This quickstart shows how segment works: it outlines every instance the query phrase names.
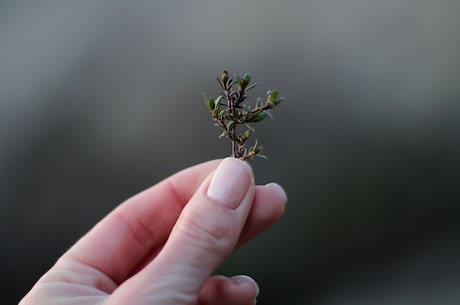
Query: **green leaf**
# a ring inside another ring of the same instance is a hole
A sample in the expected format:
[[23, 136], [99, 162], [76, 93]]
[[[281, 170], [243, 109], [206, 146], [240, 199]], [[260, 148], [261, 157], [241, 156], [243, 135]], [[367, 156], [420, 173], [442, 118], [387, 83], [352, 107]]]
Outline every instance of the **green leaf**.
[[278, 92], [277, 90], [267, 91], [268, 98], [267, 96], [267, 102], [273, 104], [275, 106], [284, 101], [284, 98], [282, 97], [278, 98]]
[[255, 153], [253, 154], [258, 154], [264, 150], [263, 146], [259, 146], [258, 143], [257, 139], [256, 138], [254, 145], [255, 146], [250, 147], [249, 151]]
[[229, 123], [228, 121], [226, 125], [227, 129], [228, 130], [232, 130], [235, 126], [235, 122], [233, 121], [229, 121]]
[[273, 102], [275, 106], [282, 102], [283, 102], [286, 100], [282, 97], [279, 98], [279, 99]]
[[237, 81], [237, 84], [241, 84], [242, 79], [241, 78], [239, 75], [235, 74], [235, 77]]
[[214, 125], [220, 129], [225, 130], [225, 129], [222, 123], [218, 122], [220, 123], [215, 123]]
[[256, 154], [255, 157], [258, 157], [263, 159], [267, 159], [267, 156], [260, 154]]
[[[218, 114], [218, 118], [222, 120], [227, 114], [227, 110], [226, 109], [222, 109]], [[217, 108], [216, 110], [218, 110]]]
[[247, 117], [248, 118], [246, 118], [248, 122], [259, 122], [266, 118], [268, 115], [269, 114], [265, 111], [261, 111], [263, 112], [249, 113]]
[[250, 85], [244, 90], [249, 91], [251, 89], [252, 89], [258, 85], [258, 83], [254, 83]]
[[226, 87], [224, 90], [228, 90], [232, 88], [230, 87], [232, 87], [234, 83], [233, 79], [227, 79], [229, 80], [225, 83]]
[[248, 123], [245, 123], [245, 125], [249, 130], [250, 128], [251, 132], [255, 132], [255, 129], [251, 127]]
[[224, 83], [221, 81], [222, 80], [217, 77], [216, 78], [218, 83], [221, 88], [225, 90], [225, 88]]
[[249, 112], [251, 111], [251, 107], [249, 105], [245, 104], [238, 104], [237, 107], [239, 109]]
[[223, 97], [224, 96], [218, 96], [214, 102], [214, 108], [219, 108], [221, 104], [221, 102], [220, 102]]
[[255, 146], [253, 151], [254, 151], [255, 154], [258, 154], [264, 150], [264, 147], [262, 146]]
[[248, 83], [249, 85], [251, 78], [251, 74], [249, 73], [247, 73], [243, 75], [243, 79], [247, 85]]
[[278, 98], [278, 90], [267, 91], [268, 98], [267, 98], [269, 102], [275, 103], [275, 102]]
[[215, 108], [214, 110], [213, 108], [212, 114], [213, 118], [218, 118], [219, 114], [220, 114], [219, 112], [219, 108]]
[[223, 131], [219, 136], [218, 138], [220, 139], [226, 137], [227, 135], [226, 131]]
[[239, 91], [244, 91], [245, 86], [244, 81], [244, 80], [240, 78], [240, 76], [235, 74], [235, 77], [237, 81], [237, 86]]
[[211, 112], [215, 109], [214, 104], [215, 106], [214, 101], [212, 97], [208, 97], [204, 94], [203, 93], [205, 103], [207, 107]]
[[256, 104], [255, 108], [258, 109], [262, 108], [264, 103], [262, 98], [257, 98]]
[[251, 130], [249, 129], [247, 129], [243, 135], [241, 137], [241, 141], [244, 142], [248, 139], [251, 134]]

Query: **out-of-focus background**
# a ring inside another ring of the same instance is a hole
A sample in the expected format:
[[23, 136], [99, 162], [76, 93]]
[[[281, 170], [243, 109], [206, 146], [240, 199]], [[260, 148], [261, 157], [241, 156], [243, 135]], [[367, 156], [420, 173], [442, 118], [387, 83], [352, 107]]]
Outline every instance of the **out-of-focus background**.
[[455, 304], [460, 298], [460, 75], [460, 2], [455, 0], [431, 0], [198, 1], [0, 1], [0, 287], [4, 304], [16, 303], [63, 252], [103, 216], [128, 197], [183, 168], [207, 160], [225, 156], [230, 151], [225, 139], [220, 141], [202, 99], [202, 92], [215, 96], [218, 90], [215, 78], [226, 67], [232, 74], [250, 72], [259, 84], [252, 97], [264, 96], [266, 89], [277, 89], [288, 101], [273, 112], [275, 118], [255, 125], [258, 141], [265, 146], [268, 159], [251, 161], [258, 183], [277, 181], [288, 191], [289, 201], [284, 219], [251, 243], [242, 247], [218, 270], [227, 275], [246, 273], [256, 278], [262, 288], [258, 304], [366, 305], [389, 304]]

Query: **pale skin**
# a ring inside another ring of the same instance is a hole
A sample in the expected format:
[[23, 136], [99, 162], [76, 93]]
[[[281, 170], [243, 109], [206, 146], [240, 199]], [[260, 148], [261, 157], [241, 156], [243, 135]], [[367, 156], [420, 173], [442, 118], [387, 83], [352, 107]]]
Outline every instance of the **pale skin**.
[[31, 290], [18, 305], [74, 305], [117, 304], [156, 305], [254, 305], [259, 289], [255, 281], [247, 276], [226, 277], [211, 274], [237, 246], [248, 241], [270, 226], [282, 215], [287, 198], [282, 188], [276, 183], [256, 187], [251, 167], [245, 162], [232, 158], [222, 160], [214, 160], [185, 169], [127, 200], [104, 218], [64, 254], [47, 273], [42, 276]]

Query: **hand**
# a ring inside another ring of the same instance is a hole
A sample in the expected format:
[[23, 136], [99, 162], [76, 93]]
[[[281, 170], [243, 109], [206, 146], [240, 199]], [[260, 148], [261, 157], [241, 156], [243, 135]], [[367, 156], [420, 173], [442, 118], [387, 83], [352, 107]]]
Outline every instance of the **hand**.
[[19, 305], [95, 304], [176, 305], [253, 305], [258, 292], [257, 284], [250, 278], [245, 276], [228, 277], [210, 275], [236, 246], [247, 241], [275, 222], [283, 213], [286, 196], [281, 187], [273, 183], [263, 186], [255, 186], [252, 171], [247, 163], [233, 158], [228, 158], [221, 161], [215, 160], [186, 169], [127, 200], [108, 215], [64, 254], [48, 272], [44, 274]]

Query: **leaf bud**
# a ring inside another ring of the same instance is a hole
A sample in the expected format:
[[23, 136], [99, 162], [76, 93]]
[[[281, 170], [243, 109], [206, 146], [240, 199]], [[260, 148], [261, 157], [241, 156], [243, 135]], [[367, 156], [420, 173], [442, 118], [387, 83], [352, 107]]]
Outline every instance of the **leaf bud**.
[[226, 69], [222, 72], [221, 76], [221, 80], [223, 84], [226, 84], [228, 80], [228, 71]]

